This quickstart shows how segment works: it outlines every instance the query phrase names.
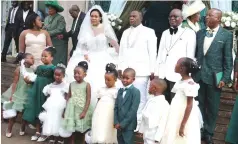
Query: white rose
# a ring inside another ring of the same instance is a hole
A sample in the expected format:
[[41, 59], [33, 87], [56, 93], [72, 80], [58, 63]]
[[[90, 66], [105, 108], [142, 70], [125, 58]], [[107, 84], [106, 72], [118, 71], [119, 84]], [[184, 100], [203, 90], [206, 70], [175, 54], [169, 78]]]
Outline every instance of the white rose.
[[231, 22], [231, 24], [230, 24], [232, 28], [235, 28], [236, 27], [236, 23], [235, 22]]
[[224, 23], [226, 21], [226, 17], [222, 17], [221, 19], [222, 20], [220, 21]]
[[226, 21], [225, 24], [226, 27], [230, 27], [230, 21]]
[[118, 26], [119, 31], [121, 28], [121, 26]]
[[226, 20], [227, 21], [231, 21], [231, 17], [227, 17]]
[[114, 27], [116, 24], [117, 23], [113, 22], [110, 24]]
[[234, 14], [232, 17], [233, 20], [236, 20], [236, 16]]
[[231, 15], [233, 13], [231, 12], [227, 12], [228, 15]]

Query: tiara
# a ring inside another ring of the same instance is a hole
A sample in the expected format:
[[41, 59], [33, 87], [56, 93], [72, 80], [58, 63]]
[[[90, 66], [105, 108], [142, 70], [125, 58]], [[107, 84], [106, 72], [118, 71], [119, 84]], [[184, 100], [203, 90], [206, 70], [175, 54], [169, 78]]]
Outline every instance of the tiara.
[[61, 63], [56, 65], [58, 66], [56, 67], [60, 67], [65, 68], [67, 67], [63, 64]]

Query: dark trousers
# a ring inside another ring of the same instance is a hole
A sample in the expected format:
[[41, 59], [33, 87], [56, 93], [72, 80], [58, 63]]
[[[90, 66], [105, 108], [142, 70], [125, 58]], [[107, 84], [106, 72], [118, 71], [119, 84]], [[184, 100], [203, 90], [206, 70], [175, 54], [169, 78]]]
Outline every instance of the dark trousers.
[[13, 37], [15, 42], [16, 47], [16, 51], [19, 52], [19, 45], [18, 47], [19, 43], [19, 36], [14, 36], [14, 34], [15, 26], [11, 24], [10, 26], [9, 24], [9, 26], [5, 32], [5, 37], [4, 44], [2, 52], [2, 56], [4, 56], [4, 58], [7, 54], [10, 44], [12, 40]]
[[165, 80], [167, 84], [167, 88], [164, 94], [165, 96], [165, 98], [169, 103], [170, 104], [172, 100], [175, 95], [176, 94], [171, 92], [171, 91], [174, 86], [175, 82], [172, 82], [166, 79]]
[[133, 144], [134, 142], [134, 131], [132, 130], [125, 131], [117, 130], [117, 136], [118, 144]]
[[202, 135], [205, 136], [213, 136], [215, 127], [216, 125], [216, 121], [219, 109], [221, 92], [221, 89], [218, 88], [214, 86], [206, 84], [202, 81], [200, 81], [199, 84], [200, 84], [200, 88], [198, 92], [198, 96], [197, 98], [199, 102], [199, 107], [202, 114], [204, 123], [204, 127], [202, 131]]

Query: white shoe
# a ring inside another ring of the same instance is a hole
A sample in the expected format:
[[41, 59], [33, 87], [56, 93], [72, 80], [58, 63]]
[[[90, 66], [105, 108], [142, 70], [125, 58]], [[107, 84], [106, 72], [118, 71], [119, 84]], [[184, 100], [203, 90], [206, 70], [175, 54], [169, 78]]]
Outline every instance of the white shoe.
[[11, 138], [12, 137], [12, 133], [10, 133], [9, 134], [8, 129], [6, 129], [6, 136], [7, 138]]
[[39, 137], [37, 141], [38, 142], [42, 142], [46, 141], [48, 137], [47, 136], [45, 137]]
[[40, 135], [41, 136], [39, 132], [35, 132], [37, 133], [35, 135], [31, 137], [31, 141], [35, 141], [39, 139]]
[[21, 128], [19, 134], [20, 136], [24, 136], [25, 135], [25, 131], [21, 131], [23, 130]]
[[7, 131], [6, 136], [7, 138], [11, 138], [12, 137], [12, 133], [8, 133]]

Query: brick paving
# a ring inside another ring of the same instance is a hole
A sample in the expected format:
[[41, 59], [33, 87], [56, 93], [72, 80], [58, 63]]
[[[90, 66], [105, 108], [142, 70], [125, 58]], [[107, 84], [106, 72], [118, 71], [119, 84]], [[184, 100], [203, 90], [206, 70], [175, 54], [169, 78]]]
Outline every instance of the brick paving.
[[[235, 94], [232, 90], [228, 88], [224, 88], [222, 93], [220, 106], [218, 115], [217, 122], [215, 130], [214, 139], [215, 144], [225, 144], [225, 142], [224, 141], [228, 125], [230, 120], [231, 114], [235, 101]], [[14, 58], [8, 58], [9, 62], [5, 63], [1, 63], [1, 92], [4, 92], [9, 86], [12, 82], [13, 77], [13, 73], [15, 69], [16, 65], [11, 63], [14, 61]], [[22, 137], [18, 136], [14, 137], [11, 139], [6, 138], [5, 135], [6, 125], [5, 122], [2, 126], [1, 130], [2, 140], [1, 142], [4, 144], [10, 144], [17, 143], [17, 142], [21, 144], [31, 144], [35, 142], [33, 142], [29, 141], [30, 137], [29, 135]], [[135, 143], [138, 144], [143, 144], [143, 138], [137, 135], [139, 134], [135, 134]], [[17, 135], [17, 128], [19, 124], [18, 123], [14, 129], [14, 135]], [[32, 134], [33, 134], [32, 130], [28, 132]]]

